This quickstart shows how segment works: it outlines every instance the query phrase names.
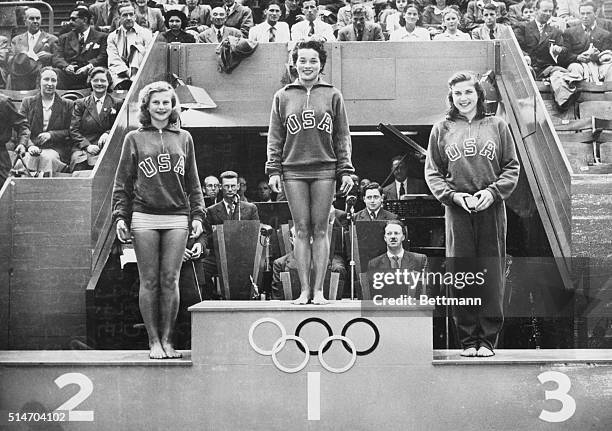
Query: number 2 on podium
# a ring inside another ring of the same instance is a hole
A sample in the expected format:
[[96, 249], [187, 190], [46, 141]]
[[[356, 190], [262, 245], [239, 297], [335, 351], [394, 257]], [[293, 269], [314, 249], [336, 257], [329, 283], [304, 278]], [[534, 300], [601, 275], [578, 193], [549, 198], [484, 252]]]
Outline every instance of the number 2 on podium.
[[552, 399], [560, 401], [562, 405], [560, 410], [553, 412], [545, 410], [541, 411], [539, 418], [544, 421], [556, 423], [565, 421], [572, 417], [576, 410], [576, 400], [568, 394], [571, 387], [571, 382], [568, 376], [563, 373], [555, 371], [547, 371], [538, 375], [538, 380], [543, 384], [547, 382], [552, 381], [557, 383], [557, 388], [551, 391], [545, 390], [545, 399], [547, 400]]
[[55, 411], [67, 411], [68, 421], [85, 421], [90, 422], [94, 420], [94, 411], [85, 411], [73, 410], [89, 397], [93, 391], [93, 383], [88, 377], [80, 373], [67, 373], [58, 377], [54, 382], [60, 389], [70, 384], [76, 384], [81, 388], [78, 392], [59, 407]]

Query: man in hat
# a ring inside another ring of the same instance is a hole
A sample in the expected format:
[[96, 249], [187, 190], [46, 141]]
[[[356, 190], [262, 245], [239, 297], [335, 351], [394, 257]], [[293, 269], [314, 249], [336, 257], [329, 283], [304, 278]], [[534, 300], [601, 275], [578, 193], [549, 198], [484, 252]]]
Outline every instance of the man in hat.
[[280, 0], [270, 0], [264, 12], [266, 19], [265, 21], [251, 28], [249, 32], [249, 40], [259, 42], [288, 42], [290, 39], [290, 33], [288, 24], [279, 20], [282, 14]]
[[133, 5], [129, 4], [120, 7], [121, 26], [116, 30], [110, 33], [107, 40], [108, 66], [111, 75], [116, 88], [128, 88], [131, 84], [131, 80], [136, 74], [144, 57], [148, 45], [152, 39], [152, 33], [147, 29], [142, 27], [135, 23], [135, 13]]
[[226, 12], [224, 8], [217, 7], [212, 10], [212, 27], [206, 30], [198, 35], [198, 41], [202, 43], [221, 43], [221, 41], [229, 36], [242, 37], [242, 33], [238, 30], [234, 28], [226, 26]]
[[107, 40], [107, 35], [91, 27], [91, 13], [86, 9], [78, 6], [70, 14], [71, 31], [60, 36], [57, 49], [53, 56], [52, 65], [58, 69], [58, 89], [81, 89], [87, 87], [86, 81], [89, 71], [97, 66], [107, 67], [107, 54], [106, 50]]
[[25, 21], [27, 31], [14, 37], [11, 42], [11, 55], [7, 62], [11, 65], [16, 58], [18, 62], [11, 71], [11, 89], [16, 90], [28, 90], [36, 88], [37, 75], [40, 67], [51, 65], [53, 55], [57, 47], [58, 37], [41, 30], [41, 12], [35, 8], [28, 8], [25, 12]]
[[176, 10], [170, 10], [165, 13], [165, 23], [169, 30], [163, 33], [163, 37], [168, 44], [174, 42], [185, 43], [195, 43], [196, 41], [194, 36], [184, 30], [187, 24], [187, 17], [182, 11]]
[[7, 145], [14, 133], [16, 138], [15, 143], [14, 152], [24, 155], [29, 141], [30, 131], [26, 117], [19, 112], [12, 101], [7, 97], [0, 93], [0, 116], [4, 126], [0, 128], [0, 189], [9, 175], [11, 164]]
[[244, 38], [248, 38], [249, 30], [254, 24], [252, 13], [250, 9], [240, 4], [234, 0], [224, 0], [226, 15], [226, 26], [235, 28], [240, 30]]

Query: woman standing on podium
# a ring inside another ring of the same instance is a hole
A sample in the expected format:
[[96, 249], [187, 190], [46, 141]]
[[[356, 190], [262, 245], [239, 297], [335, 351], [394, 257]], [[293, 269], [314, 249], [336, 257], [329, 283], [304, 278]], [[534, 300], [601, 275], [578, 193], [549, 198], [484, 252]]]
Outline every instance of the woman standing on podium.
[[179, 305], [178, 279], [189, 232], [191, 226], [191, 238], [197, 238], [202, 232], [202, 222], [204, 214], [203, 197], [199, 181], [192, 136], [178, 126], [179, 114], [177, 96], [170, 84], [161, 81], [149, 84], [140, 91], [140, 128], [126, 135], [115, 179], [113, 194], [113, 219], [116, 223], [117, 236], [123, 243], [133, 238], [140, 279], [139, 300], [140, 310], [148, 333], [151, 359], [180, 358], [181, 354], [174, 350], [172, 336]]
[[[327, 54], [321, 41], [311, 39], [298, 42], [291, 54], [298, 73], [298, 79], [280, 90], [274, 96], [268, 135], [266, 173], [269, 177], [269, 184], [274, 192], [279, 192], [282, 185], [288, 201], [295, 227], [294, 252], [298, 266], [298, 273], [301, 285], [301, 294], [293, 303], [305, 304], [311, 301], [315, 304], [327, 304], [323, 294], [323, 284], [329, 256], [329, 239], [327, 231], [327, 221], [335, 189], [336, 177], [341, 179], [340, 191], [345, 194], [353, 187], [353, 181], [350, 176], [354, 171], [351, 160], [351, 138], [343, 98], [338, 89], [320, 79], [325, 65]], [[309, 276], [312, 264], [314, 280]]]

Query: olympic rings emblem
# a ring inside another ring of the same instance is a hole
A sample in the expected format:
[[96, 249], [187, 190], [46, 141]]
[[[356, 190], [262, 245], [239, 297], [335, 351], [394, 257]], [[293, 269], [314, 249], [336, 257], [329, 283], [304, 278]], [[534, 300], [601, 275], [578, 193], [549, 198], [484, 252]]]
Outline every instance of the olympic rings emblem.
[[[371, 320], [359, 317], [351, 320], [346, 323], [343, 328], [340, 335], [334, 335], [330, 325], [322, 319], [314, 317], [308, 318], [299, 323], [296, 328], [295, 335], [288, 334], [284, 326], [276, 319], [269, 317], [264, 317], [255, 321], [250, 327], [248, 336], [251, 347], [258, 353], [265, 356], [271, 356], [273, 362], [278, 369], [287, 373], [295, 373], [300, 371], [306, 366], [311, 355], [317, 356], [322, 366], [327, 370], [333, 373], [342, 373], [347, 371], [355, 364], [357, 356], [364, 356], [373, 352], [377, 347], [380, 340], [380, 334], [378, 328]], [[374, 340], [371, 346], [367, 349], [358, 351], [353, 341], [346, 336], [348, 329], [354, 324], [359, 322], [364, 323], [372, 328], [374, 335]], [[271, 323], [277, 327], [281, 333], [281, 337], [276, 340], [270, 350], [264, 350], [255, 343], [253, 337], [256, 328], [263, 323]], [[304, 326], [311, 322], [320, 324], [328, 331], [328, 335], [320, 344], [318, 350], [314, 351], [310, 350], [305, 340], [299, 336]], [[331, 343], [336, 340], [341, 341], [346, 350], [352, 355], [349, 361], [345, 366], [339, 368], [331, 367], [323, 358], [323, 354], [331, 347]], [[298, 347], [305, 355], [303, 361], [297, 366], [292, 368], [286, 367], [278, 361], [277, 355], [284, 347], [288, 340], [294, 340]]]

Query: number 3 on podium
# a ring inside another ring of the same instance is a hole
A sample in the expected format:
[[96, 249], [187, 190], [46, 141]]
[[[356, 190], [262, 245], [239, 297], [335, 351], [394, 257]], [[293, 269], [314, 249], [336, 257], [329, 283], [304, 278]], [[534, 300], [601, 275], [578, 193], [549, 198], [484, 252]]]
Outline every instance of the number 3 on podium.
[[544, 421], [557, 423], [565, 421], [572, 417], [576, 410], [576, 400], [568, 394], [571, 387], [571, 382], [568, 376], [563, 373], [555, 371], [547, 371], [538, 375], [538, 380], [543, 384], [550, 381], [557, 383], [557, 388], [551, 391], [545, 390], [545, 399], [547, 400], [552, 399], [560, 401], [562, 405], [560, 410], [553, 412], [545, 410], [540, 411], [539, 419]]

